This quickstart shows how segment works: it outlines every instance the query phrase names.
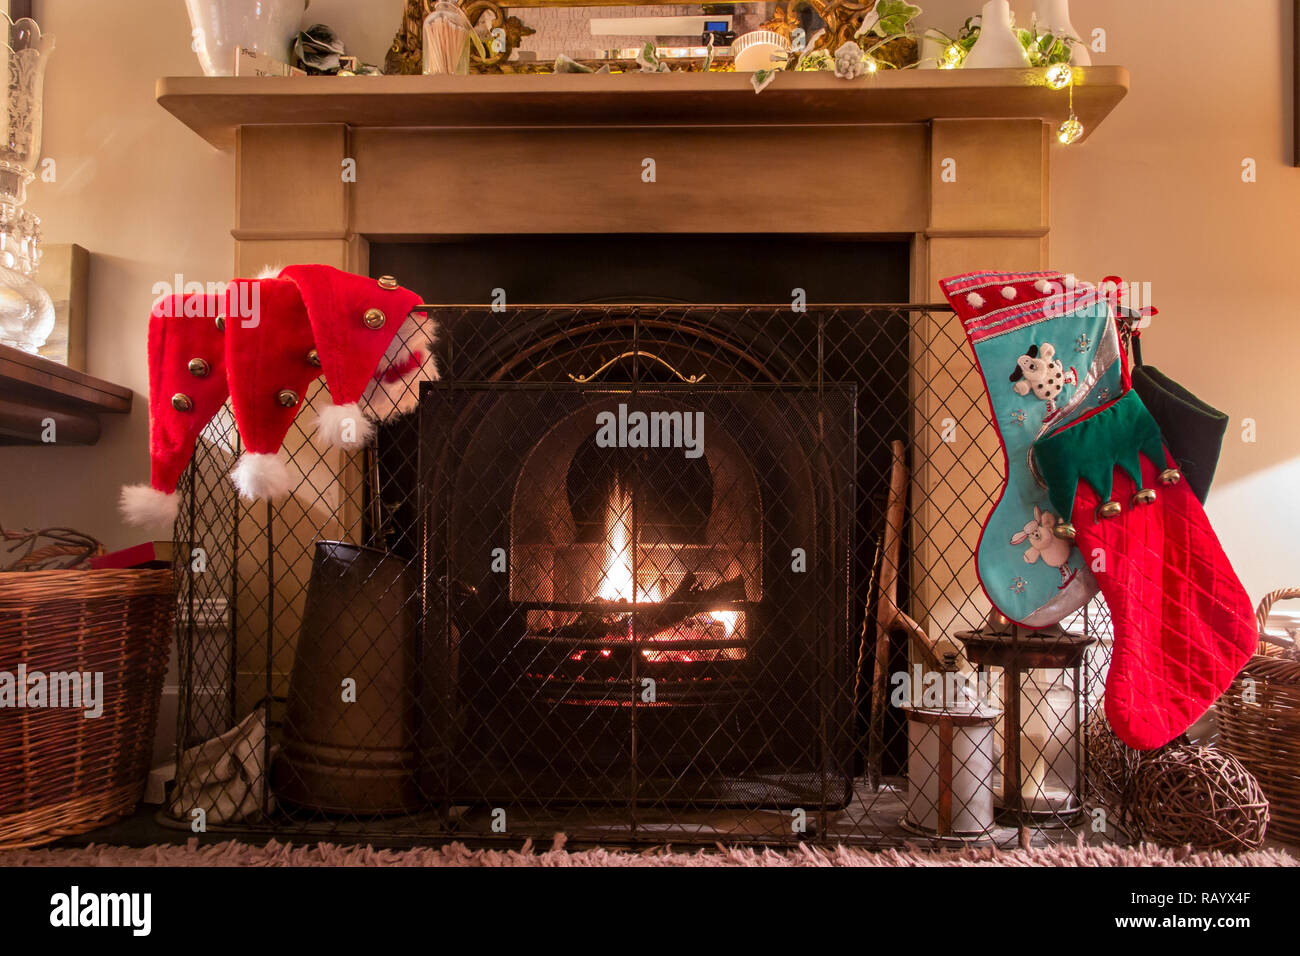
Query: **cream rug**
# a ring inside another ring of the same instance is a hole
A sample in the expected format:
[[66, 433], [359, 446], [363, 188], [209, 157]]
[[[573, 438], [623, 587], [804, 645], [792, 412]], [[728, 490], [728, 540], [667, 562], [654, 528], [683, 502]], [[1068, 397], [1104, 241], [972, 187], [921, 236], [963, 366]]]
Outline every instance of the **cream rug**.
[[473, 850], [458, 842], [435, 848], [389, 850], [330, 844], [295, 846], [273, 840], [261, 847], [232, 841], [202, 846], [194, 839], [187, 845], [156, 845], [141, 849], [95, 845], [84, 848], [23, 850], [0, 852], [0, 866], [118, 866], [295, 867], [299, 866], [510, 867], [632, 867], [636, 866], [747, 867], [896, 867], [1043, 866], [1098, 867], [1121, 866], [1297, 866], [1297, 860], [1284, 850], [1268, 850], [1236, 855], [1151, 847], [1083, 846], [1004, 851], [974, 847], [949, 852], [910, 849], [873, 851], [840, 847], [801, 847], [785, 850], [730, 848], [678, 851], [666, 846], [637, 851], [594, 849], [568, 851], [561, 833], [545, 851], [526, 841], [519, 850]]

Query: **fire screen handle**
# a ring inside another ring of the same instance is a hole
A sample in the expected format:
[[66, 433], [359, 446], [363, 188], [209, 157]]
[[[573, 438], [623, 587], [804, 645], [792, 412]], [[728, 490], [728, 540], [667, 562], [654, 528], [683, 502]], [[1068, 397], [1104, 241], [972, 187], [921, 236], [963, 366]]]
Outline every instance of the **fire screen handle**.
[[642, 350], [629, 350], [615, 357], [606, 362], [590, 374], [583, 376], [569, 373], [568, 377], [575, 383], [586, 384], [594, 380], [611, 367], [626, 358], [641, 356], [655, 361], [674, 374], [678, 379], [687, 384], [697, 384], [705, 378], [706, 374], [692, 375], [686, 375], [663, 358], [653, 353]]

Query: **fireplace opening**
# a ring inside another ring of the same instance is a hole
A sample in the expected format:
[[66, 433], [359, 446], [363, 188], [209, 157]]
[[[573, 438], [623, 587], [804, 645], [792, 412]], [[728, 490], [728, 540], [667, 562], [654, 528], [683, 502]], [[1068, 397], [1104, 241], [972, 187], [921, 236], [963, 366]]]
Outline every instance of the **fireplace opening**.
[[[445, 589], [449, 609], [432, 615], [425, 657], [438, 692], [424, 736], [436, 773], [428, 786], [470, 801], [493, 795], [586, 802], [618, 794], [639, 803], [708, 801], [827, 807], [843, 801], [864, 759], [855, 746], [867, 701], [854, 695], [872, 661], [858, 653], [891, 459], [887, 440], [908, 432], [909, 315], [892, 310], [804, 308], [806, 302], [906, 301], [910, 244], [845, 236], [489, 236], [371, 247], [371, 271], [401, 276], [443, 303], [505, 298], [500, 308], [443, 311], [439, 354], [445, 378], [422, 403], [418, 456], [414, 421], [386, 429], [379, 446], [377, 535], [395, 552], [425, 557], [435, 599]], [[678, 448], [599, 447], [596, 415], [638, 412], [705, 416], [704, 450], [697, 458]], [[886, 765], [900, 768], [906, 756], [892, 727]], [[489, 572], [488, 541], [508, 557], [500, 572]], [[729, 301], [767, 304], [703, 307], [694, 303]]]
[[[534, 662], [528, 675], [542, 698], [558, 706], [693, 706], [743, 694], [748, 635], [747, 607], [762, 600], [760, 500], [752, 468], [730, 437], [705, 430], [705, 413], [663, 396], [651, 401], [611, 400], [591, 405], [555, 426], [532, 448], [521, 469], [511, 509], [510, 599], [527, 607], [526, 653]], [[618, 432], [648, 447], [610, 447]], [[642, 694], [645, 679], [653, 681], [651, 694]]]

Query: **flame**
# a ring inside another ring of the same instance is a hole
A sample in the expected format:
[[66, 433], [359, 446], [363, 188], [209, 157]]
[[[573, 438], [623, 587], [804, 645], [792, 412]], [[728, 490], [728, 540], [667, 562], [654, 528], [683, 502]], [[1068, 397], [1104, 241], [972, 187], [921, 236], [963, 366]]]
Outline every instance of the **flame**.
[[632, 508], [632, 492], [620, 481], [616, 481], [608, 502], [604, 528], [606, 548], [602, 577], [597, 593], [601, 599], [609, 601], [634, 601], [632, 538], [630, 523]]
[[735, 632], [739, 615], [738, 611], [711, 611], [709, 617], [723, 625], [726, 637], [731, 638]]

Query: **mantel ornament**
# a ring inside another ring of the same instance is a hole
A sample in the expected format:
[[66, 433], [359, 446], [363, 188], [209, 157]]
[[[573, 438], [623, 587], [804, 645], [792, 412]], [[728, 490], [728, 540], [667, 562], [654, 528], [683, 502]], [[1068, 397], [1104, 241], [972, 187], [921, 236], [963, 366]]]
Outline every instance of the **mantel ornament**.
[[[502, 6], [493, 0], [459, 0], [458, 4], [464, 11], [471, 24], [483, 35], [488, 49], [488, 57], [481, 57], [472, 49], [470, 53], [470, 71], [476, 73], [499, 72], [501, 64], [508, 60], [523, 37], [534, 34], [535, 30], [524, 25], [518, 17], [506, 14]], [[406, 0], [402, 23], [385, 58], [385, 73], [390, 74], [412, 75], [422, 73], [422, 25], [437, 0]], [[488, 46], [488, 39], [497, 41]]]

